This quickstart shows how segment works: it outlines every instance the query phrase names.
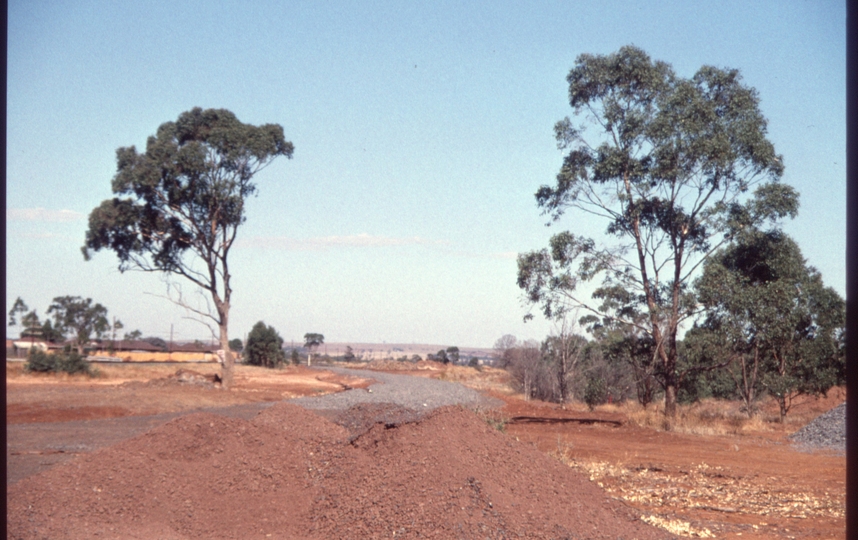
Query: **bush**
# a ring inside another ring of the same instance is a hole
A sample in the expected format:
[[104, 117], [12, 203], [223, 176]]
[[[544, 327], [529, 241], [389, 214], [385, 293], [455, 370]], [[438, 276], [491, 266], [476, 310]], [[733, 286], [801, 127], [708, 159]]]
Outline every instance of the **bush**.
[[56, 362], [56, 371], [61, 372], [65, 372], [70, 374], [81, 373], [90, 374], [90, 364], [76, 350], [66, 347], [66, 348], [62, 355], [58, 355]]
[[28, 355], [28, 360], [25, 364], [24, 369], [29, 372], [51, 372], [55, 371], [56, 365], [56, 360], [54, 356], [37, 349], [31, 348]]
[[283, 340], [275, 329], [270, 326], [266, 326], [263, 321], [259, 321], [254, 326], [248, 336], [245, 349], [246, 357], [246, 363], [254, 365], [272, 368], [276, 367], [285, 362], [286, 358], [283, 349], [282, 351]]
[[25, 370], [31, 372], [53, 372], [58, 373], [63, 372], [71, 374], [81, 373], [88, 374], [92, 374], [91, 365], [77, 351], [67, 346], [62, 353], [50, 354], [41, 350], [31, 349], [30, 353], [28, 357], [28, 361], [25, 365]]
[[584, 394], [584, 401], [592, 412], [595, 406], [603, 404], [607, 401], [607, 385], [605, 379], [601, 377], [590, 377], [587, 381], [587, 383]]

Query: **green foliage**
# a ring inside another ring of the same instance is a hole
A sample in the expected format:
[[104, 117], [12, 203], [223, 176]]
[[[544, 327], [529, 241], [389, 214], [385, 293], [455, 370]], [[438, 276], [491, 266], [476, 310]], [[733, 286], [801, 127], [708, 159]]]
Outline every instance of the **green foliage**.
[[40, 334], [42, 338], [48, 342], [61, 342], [64, 336], [61, 332], [54, 328], [50, 320], [45, 320], [42, 325], [40, 330]]
[[54, 372], [58, 373], [63, 372], [71, 374], [81, 373], [86, 374], [92, 374], [90, 364], [75, 350], [68, 346], [63, 351], [51, 354], [34, 348], [30, 350], [28, 360], [25, 364], [25, 370], [32, 372]]
[[297, 350], [298, 349], [292, 349], [290, 357], [291, 361], [293, 365], [299, 365], [301, 361], [300, 356]]
[[305, 343], [304, 344], [305, 347], [312, 350], [314, 348], [320, 345], [324, 344], [324, 335], [317, 333], [306, 333], [304, 336]]
[[72, 374], [77, 373], [81, 373], [90, 374], [90, 364], [86, 361], [84, 356], [80, 355], [76, 350], [66, 347], [63, 353], [58, 355], [56, 370]]
[[243, 348], [243, 343], [241, 339], [237, 338], [230, 340], [229, 345], [230, 349], [235, 352], [242, 352]]
[[351, 362], [356, 360], [356, 357], [351, 346], [347, 346], [343, 358], [343, 360], [347, 362]]
[[598, 376], [588, 377], [584, 393], [584, 400], [591, 411], [597, 406], [607, 402], [608, 391], [606, 382], [604, 378]]
[[459, 348], [455, 346], [451, 346], [446, 349], [446, 356], [448, 360], [444, 363], [451, 362], [455, 364], [458, 364], [460, 359], [460, 353]]
[[[727, 369], [750, 415], [753, 411], [754, 400], [765, 390], [778, 401], [782, 419], [789, 410], [792, 399], [801, 394], [819, 394], [844, 380], [845, 367], [843, 340], [845, 320], [845, 303], [833, 289], [825, 287], [818, 271], [807, 265], [797, 244], [780, 230], [767, 231], [751, 228], [741, 232], [732, 243], [707, 262], [703, 274], [696, 283], [701, 303], [706, 309], [707, 317], [690, 336], [695, 340], [704, 343], [709, 351], [717, 351], [731, 362]], [[714, 362], [698, 352], [703, 365]]]
[[23, 315], [29, 309], [22, 299], [18, 297], [10, 310], [8, 314], [9, 318], [8, 326], [12, 327], [17, 325], [17, 315]]
[[181, 297], [176, 302], [215, 322], [219, 326], [221, 347], [227, 350], [223, 373], [223, 386], [229, 388], [232, 378], [232, 355], [228, 349], [228, 318], [232, 292], [227, 259], [239, 226], [245, 221], [245, 200], [257, 191], [252, 177], [279, 156], [291, 158], [294, 150], [293, 144], [285, 140], [282, 127], [274, 124], [255, 126], [242, 123], [228, 110], [195, 108], [181, 114], [176, 121], [163, 123], [147, 141], [145, 153], [140, 154], [134, 146], [119, 148], [116, 153], [117, 172], [112, 181], [113, 198], [104, 201], [89, 214], [89, 226], [82, 251], [87, 261], [93, 253], [107, 248], [118, 256], [120, 271], [138, 269], [177, 275], [189, 281], [211, 296], [212, 310], [199, 311], [183, 303]]
[[56, 330], [64, 335], [72, 335], [79, 352], [82, 354], [84, 346], [89, 343], [91, 339], [99, 339], [109, 331], [110, 327], [107, 317], [108, 310], [100, 304], [95, 303], [89, 298], [85, 299], [75, 296], [65, 296], [54, 298], [46, 313], [52, 313]]
[[654, 356], [655, 348], [652, 340], [649, 335], [634, 331], [626, 325], [619, 325], [613, 329], [603, 328], [603, 331], [597, 333], [601, 338], [600, 344], [602, 353], [610, 366], [615, 369], [619, 366], [624, 366], [631, 372], [637, 401], [645, 408], [654, 401], [659, 389], [658, 374], [658, 364]]
[[263, 321], [259, 321], [253, 327], [247, 338], [246, 355], [246, 363], [254, 365], [272, 368], [278, 366], [286, 361], [285, 353], [282, 348], [283, 340], [275, 329], [270, 326], [266, 326]]
[[125, 333], [124, 337], [123, 339], [127, 341], [133, 341], [140, 340], [142, 337], [142, 333], [139, 329], [131, 332]]
[[[580, 55], [568, 76], [570, 104], [576, 116], [559, 121], [554, 129], [559, 148], [567, 152], [554, 186], [542, 185], [535, 194], [539, 208], [555, 222], [569, 209], [606, 219], [605, 237], [617, 239], [614, 245], [599, 246], [594, 240], [569, 231], [554, 235], [548, 248], [518, 255], [518, 284], [528, 302], [539, 307], [547, 318], [560, 320], [571, 309], [579, 308], [629, 327], [653, 344], [659, 382], [665, 390], [665, 414], [675, 413], [675, 393], [683, 374], [678, 371], [677, 332], [683, 322], [694, 315], [694, 299], [689, 285], [701, 261], [744, 228], [795, 216], [799, 196], [791, 187], [777, 184], [783, 173], [782, 160], [766, 137], [767, 123], [760, 111], [756, 90], [743, 85], [738, 71], [704, 66], [690, 78], [678, 77], [667, 63], [651, 60], [645, 52], [629, 45], [610, 55]], [[580, 284], [597, 281], [592, 303], [580, 295]]]
[[451, 361], [447, 354], [447, 350], [441, 349], [436, 353], [427, 355], [427, 359], [445, 364], [447, 364]]
[[24, 367], [25, 371], [34, 372], [54, 372], [56, 369], [56, 360], [55, 356], [44, 351], [39, 350], [35, 348], [31, 348], [28, 355], [28, 359]]
[[[692, 403], [705, 398], [715, 398], [727, 400], [742, 400], [746, 410], [752, 410], [752, 400], [745, 400], [742, 395], [734, 377], [739, 374], [740, 365], [734, 365], [722, 366], [730, 357], [727, 346], [725, 333], [713, 332], [696, 325], [687, 332], [681, 344], [680, 361], [686, 372], [679, 389], [678, 400], [682, 403]], [[755, 386], [754, 391], [759, 391]]]
[[484, 411], [478, 411], [479, 414], [489, 426], [503, 433], [506, 433], [506, 427], [509, 422], [509, 418], [495, 410], [492, 409]]

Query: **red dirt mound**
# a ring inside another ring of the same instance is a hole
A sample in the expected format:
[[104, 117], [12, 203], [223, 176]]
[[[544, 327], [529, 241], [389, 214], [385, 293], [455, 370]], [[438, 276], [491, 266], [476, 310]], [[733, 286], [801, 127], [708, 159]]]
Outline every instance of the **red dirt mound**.
[[181, 417], [138, 437], [82, 457], [11, 486], [8, 490], [8, 538], [88, 539], [97, 537], [143, 539], [252, 538], [315, 539], [342, 538], [606, 538], [663, 538], [668, 535], [637, 520], [637, 513], [610, 499], [583, 476], [534, 449], [492, 429], [474, 413], [456, 407], [440, 409], [413, 423], [379, 422], [360, 435], [302, 408], [283, 403], [274, 406], [248, 421], [201, 413]]

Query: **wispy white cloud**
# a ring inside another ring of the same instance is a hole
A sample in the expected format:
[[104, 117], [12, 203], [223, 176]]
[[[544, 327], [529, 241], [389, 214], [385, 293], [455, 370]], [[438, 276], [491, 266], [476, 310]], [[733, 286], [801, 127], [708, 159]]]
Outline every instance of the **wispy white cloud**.
[[280, 249], [290, 251], [301, 251], [322, 250], [349, 247], [368, 248], [415, 245], [442, 245], [446, 242], [415, 237], [399, 237], [377, 236], [362, 233], [354, 235], [316, 237], [309, 238], [269, 237], [239, 238], [236, 242], [236, 247], [249, 248]]
[[11, 208], [7, 209], [6, 216], [6, 221], [44, 222], [70, 222], [82, 220], [86, 217], [84, 214], [74, 211], [65, 209], [57, 210], [38, 207], [39, 208]]

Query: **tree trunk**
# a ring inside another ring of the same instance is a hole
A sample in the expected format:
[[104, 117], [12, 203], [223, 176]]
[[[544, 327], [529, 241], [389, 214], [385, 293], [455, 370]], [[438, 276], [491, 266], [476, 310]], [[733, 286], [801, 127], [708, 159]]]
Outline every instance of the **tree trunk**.
[[671, 381], [665, 386], [665, 416], [669, 418], [675, 418], [677, 411], [676, 397], [677, 393], [676, 384]]
[[221, 313], [221, 322], [219, 326], [219, 338], [220, 346], [224, 353], [222, 368], [221, 381], [222, 389], [228, 390], [232, 388], [234, 377], [234, 357], [229, 347], [228, 326], [228, 312], [224, 309]]

